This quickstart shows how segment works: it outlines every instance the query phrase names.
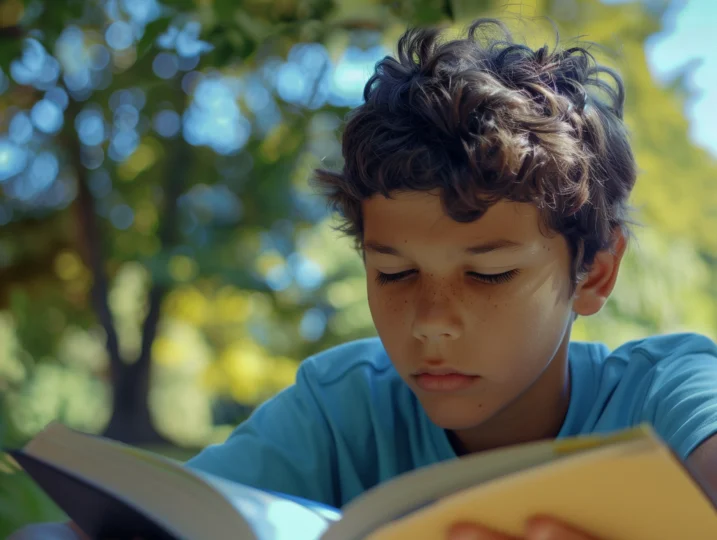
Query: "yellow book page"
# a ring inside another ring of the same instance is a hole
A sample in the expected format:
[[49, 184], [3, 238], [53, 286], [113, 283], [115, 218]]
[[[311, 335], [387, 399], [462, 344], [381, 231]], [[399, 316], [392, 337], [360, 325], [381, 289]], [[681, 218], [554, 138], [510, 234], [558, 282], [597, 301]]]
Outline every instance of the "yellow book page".
[[717, 512], [700, 489], [667, 449], [655, 440], [645, 439], [605, 447], [567, 457], [561, 460], [459, 492], [417, 513], [384, 526], [368, 537], [369, 540], [442, 539], [451, 524], [460, 521], [475, 521], [508, 534], [521, 536], [526, 519], [535, 514], [549, 514], [566, 521], [603, 540], [717, 540]]
[[553, 441], [553, 450], [557, 455], [588, 451], [599, 447], [621, 443], [629, 441], [650, 439], [658, 444], [663, 444], [649, 424], [644, 423], [632, 428], [608, 434], [598, 434], [582, 435], [561, 439], [557, 439]]

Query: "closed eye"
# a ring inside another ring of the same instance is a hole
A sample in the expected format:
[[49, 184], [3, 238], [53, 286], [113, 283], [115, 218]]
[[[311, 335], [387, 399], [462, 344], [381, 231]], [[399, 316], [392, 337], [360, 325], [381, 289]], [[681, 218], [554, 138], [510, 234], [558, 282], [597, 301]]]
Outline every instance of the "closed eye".
[[416, 270], [407, 270], [402, 272], [394, 273], [389, 273], [377, 272], [376, 281], [379, 285], [383, 285], [394, 282], [400, 281], [410, 276], [417, 272]]
[[[467, 275], [476, 280], [484, 283], [495, 284], [505, 283], [511, 280], [520, 272], [517, 268], [509, 271], [497, 274], [484, 274], [476, 272], [467, 272]], [[417, 270], [412, 269], [400, 272], [392, 273], [377, 272], [376, 281], [379, 285], [384, 285], [401, 281], [417, 273]]]
[[468, 272], [468, 275], [477, 280], [485, 283], [494, 284], [506, 283], [515, 277], [519, 272], [519, 270], [515, 269], [509, 271], [497, 274], [483, 274], [475, 272]]

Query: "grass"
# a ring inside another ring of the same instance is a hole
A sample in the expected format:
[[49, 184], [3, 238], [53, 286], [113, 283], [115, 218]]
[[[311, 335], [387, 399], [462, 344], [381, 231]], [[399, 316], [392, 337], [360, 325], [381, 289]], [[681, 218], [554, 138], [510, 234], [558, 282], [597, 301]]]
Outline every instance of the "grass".
[[66, 519], [65, 515], [55, 504], [33, 481], [26, 473], [16, 469], [9, 470], [10, 465], [5, 456], [0, 463], [7, 466], [0, 470], [0, 538], [7, 538], [11, 532], [20, 527], [32, 523], [51, 521], [61, 521]]

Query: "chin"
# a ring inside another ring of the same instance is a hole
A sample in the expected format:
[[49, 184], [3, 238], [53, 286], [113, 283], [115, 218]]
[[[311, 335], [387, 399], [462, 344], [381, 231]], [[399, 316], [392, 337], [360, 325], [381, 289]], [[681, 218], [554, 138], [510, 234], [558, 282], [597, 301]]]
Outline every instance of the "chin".
[[430, 420], [435, 424], [443, 429], [454, 431], [475, 428], [489, 419], [493, 414], [492, 408], [483, 403], [478, 404], [471, 400], [444, 397], [440, 399], [423, 400], [419, 400]]

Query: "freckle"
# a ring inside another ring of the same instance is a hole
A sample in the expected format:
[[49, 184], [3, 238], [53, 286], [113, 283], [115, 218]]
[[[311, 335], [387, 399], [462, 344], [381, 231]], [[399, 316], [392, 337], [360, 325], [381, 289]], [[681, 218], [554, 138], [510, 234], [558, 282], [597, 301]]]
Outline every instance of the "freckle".
[[479, 403], [477, 407], [480, 408], [482, 408], [483, 404], [482, 406], [482, 403]]

